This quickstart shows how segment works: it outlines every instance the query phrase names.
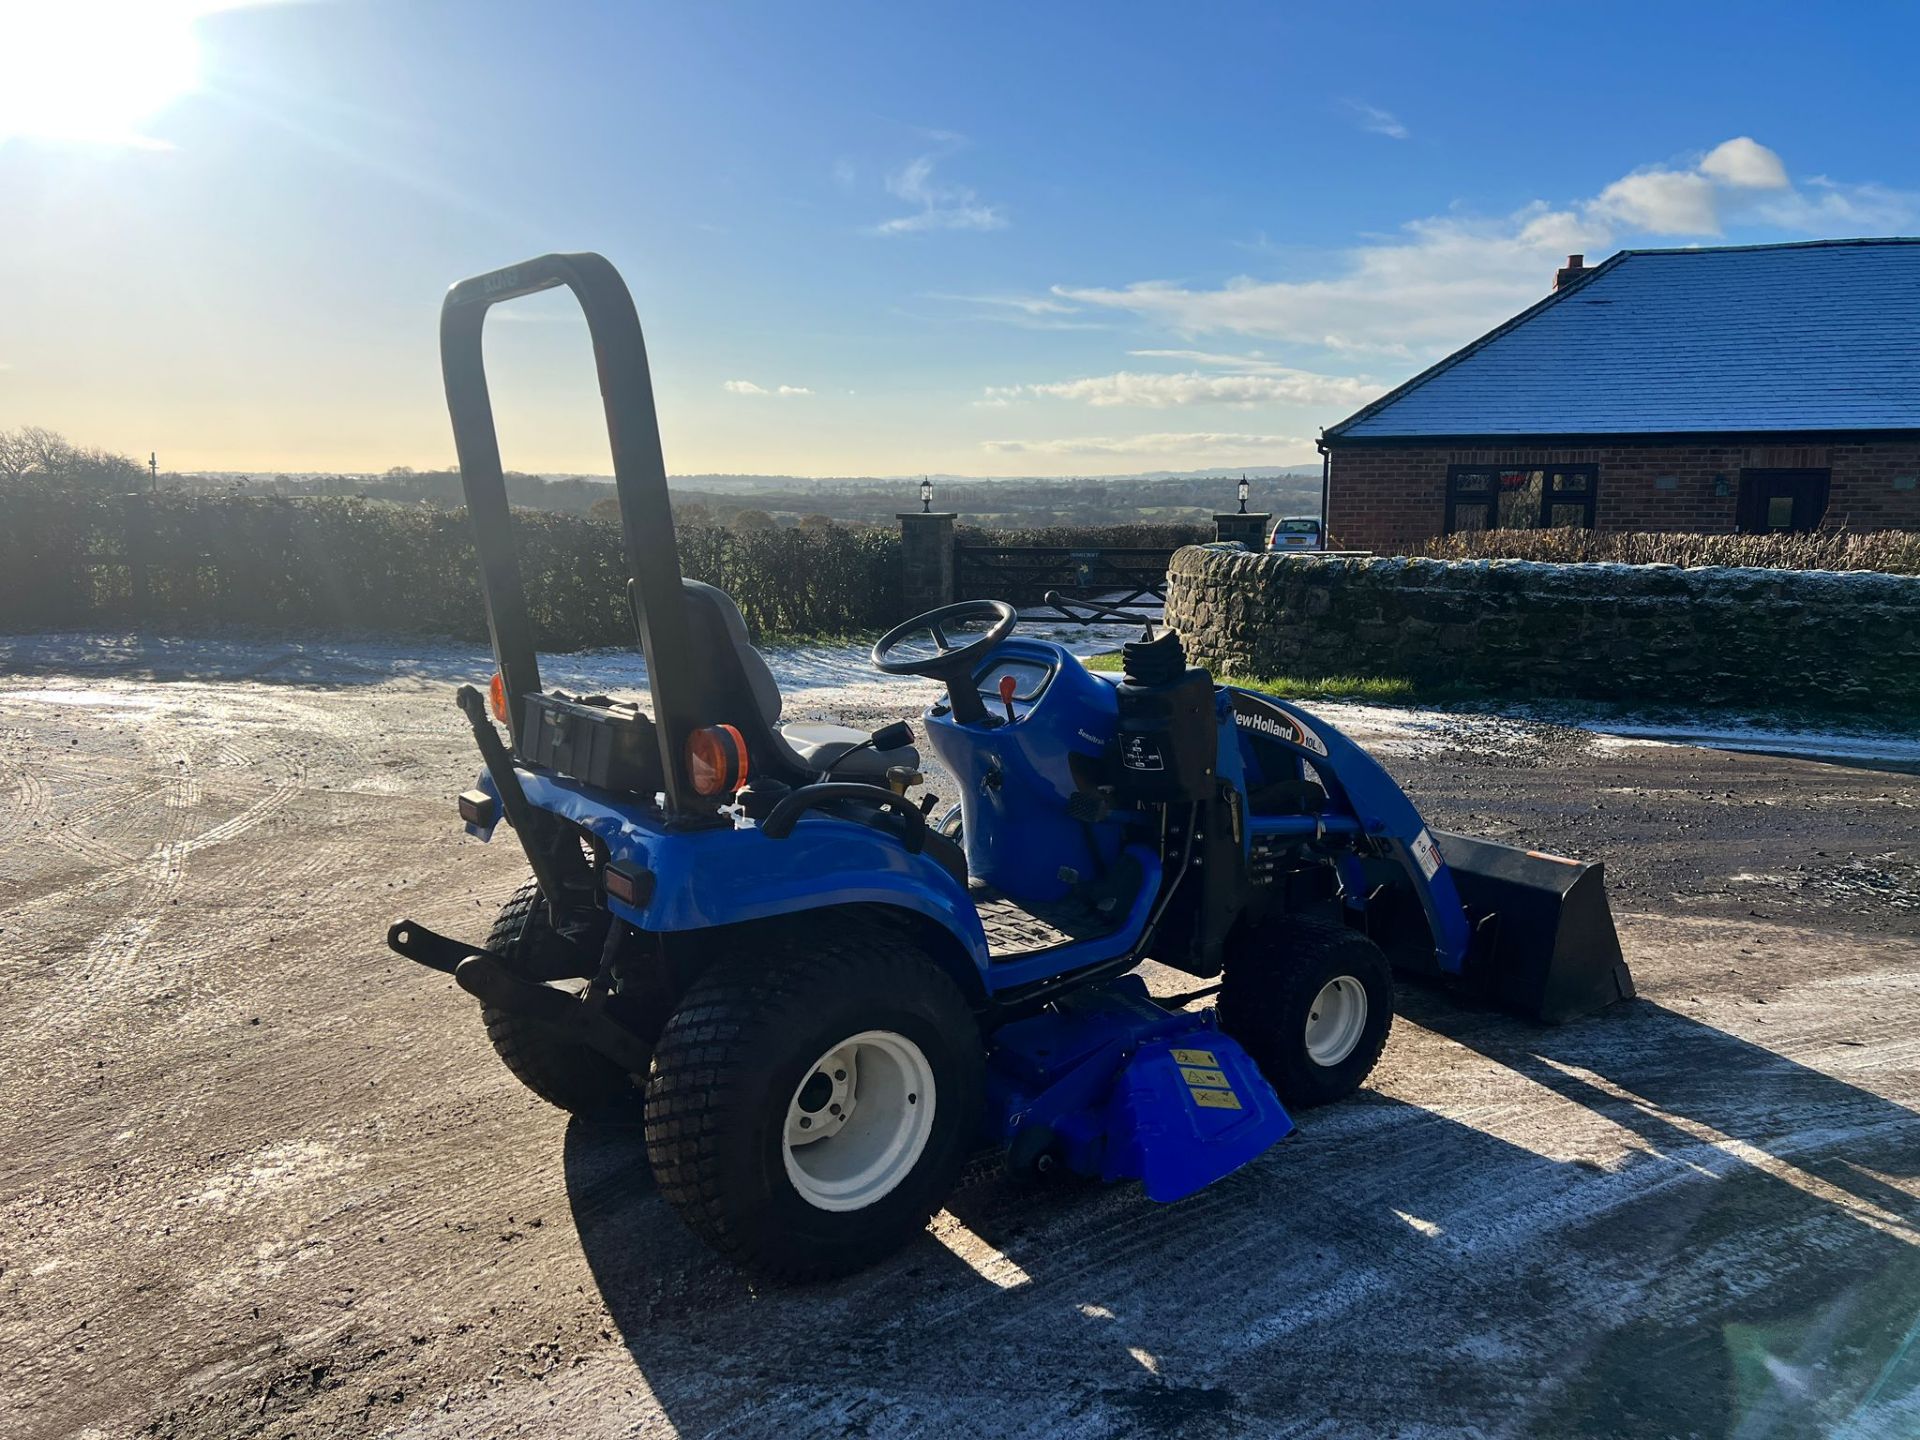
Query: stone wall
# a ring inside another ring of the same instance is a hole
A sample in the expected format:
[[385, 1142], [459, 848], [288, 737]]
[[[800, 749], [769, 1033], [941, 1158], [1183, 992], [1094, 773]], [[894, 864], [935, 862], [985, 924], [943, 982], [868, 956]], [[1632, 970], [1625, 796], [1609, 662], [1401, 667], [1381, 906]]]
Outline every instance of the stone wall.
[[1859, 530], [1920, 528], [1920, 443], [1901, 441], [1795, 445], [1613, 445], [1585, 448], [1336, 445], [1330, 459], [1328, 530], [1333, 547], [1393, 553], [1416, 547], [1445, 531], [1447, 473], [1451, 465], [1527, 468], [1589, 463], [1598, 466], [1596, 529], [1733, 533], [1741, 472], [1746, 469], [1828, 469], [1830, 493], [1824, 524]]
[[1167, 617], [1199, 665], [1244, 676], [1345, 675], [1400, 677], [1431, 685], [1458, 682], [1508, 694], [1623, 700], [1649, 704], [1808, 702], [1864, 711], [1920, 712], [1920, 577], [1739, 568], [1544, 564], [1529, 562], [1276, 556], [1187, 547], [1170, 563]]

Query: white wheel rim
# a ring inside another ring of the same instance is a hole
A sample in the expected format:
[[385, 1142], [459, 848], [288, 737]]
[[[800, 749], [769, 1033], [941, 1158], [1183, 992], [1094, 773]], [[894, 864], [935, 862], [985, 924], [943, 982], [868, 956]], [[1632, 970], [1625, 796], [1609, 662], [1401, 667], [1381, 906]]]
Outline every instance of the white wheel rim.
[[1340, 1064], [1354, 1051], [1365, 1028], [1369, 1004], [1364, 986], [1354, 977], [1340, 975], [1323, 986], [1310, 1007], [1305, 1029], [1305, 1042], [1309, 1058], [1318, 1065], [1328, 1067]]
[[932, 1130], [936, 1097], [933, 1070], [919, 1046], [897, 1032], [863, 1031], [830, 1048], [810, 1067], [790, 1099], [783, 1138], [784, 1170], [799, 1196], [818, 1209], [840, 1212], [867, 1208], [894, 1190], [918, 1163]]

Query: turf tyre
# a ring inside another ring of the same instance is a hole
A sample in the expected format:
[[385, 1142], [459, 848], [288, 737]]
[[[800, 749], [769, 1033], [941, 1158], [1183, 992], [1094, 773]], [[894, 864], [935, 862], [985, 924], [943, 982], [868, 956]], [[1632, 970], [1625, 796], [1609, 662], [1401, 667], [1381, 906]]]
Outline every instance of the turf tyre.
[[[771, 946], [758, 945], [719, 960], [689, 990], [659, 1038], [646, 1103], [647, 1156], [661, 1192], [697, 1236], [734, 1263], [787, 1283], [820, 1280], [869, 1266], [917, 1235], [954, 1187], [973, 1150], [983, 1101], [984, 1063], [978, 1025], [957, 985], [934, 962], [908, 949], [897, 933], [841, 920]], [[790, 1108], [821, 1057], [849, 1038], [877, 1031], [910, 1041], [930, 1068], [936, 1108], [918, 1156], [890, 1190], [858, 1208], [829, 1211], [808, 1200], [790, 1176], [788, 1166]]]
[[[512, 1012], [482, 1005], [486, 1033], [502, 1062], [527, 1088], [547, 1102], [572, 1114], [593, 1115], [639, 1105], [640, 1089], [620, 1066], [596, 1050], [563, 1040], [549, 1028]], [[545, 981], [574, 967], [576, 948], [553, 931], [536, 882], [528, 880], [509, 899], [495, 918], [486, 947], [504, 958], [523, 979]]]
[[[1329, 1103], [1348, 1096], [1364, 1082], [1385, 1047], [1393, 1020], [1394, 992], [1391, 965], [1383, 951], [1363, 934], [1341, 924], [1290, 919], [1263, 927], [1240, 940], [1228, 954], [1218, 1011], [1221, 1028], [1251, 1054], [1285, 1105], [1296, 1110]], [[1358, 984], [1365, 996], [1365, 1014], [1347, 1051], [1333, 1064], [1316, 1060], [1309, 1046], [1310, 1026], [1317, 1025], [1315, 1005], [1330, 984], [1343, 979]]]

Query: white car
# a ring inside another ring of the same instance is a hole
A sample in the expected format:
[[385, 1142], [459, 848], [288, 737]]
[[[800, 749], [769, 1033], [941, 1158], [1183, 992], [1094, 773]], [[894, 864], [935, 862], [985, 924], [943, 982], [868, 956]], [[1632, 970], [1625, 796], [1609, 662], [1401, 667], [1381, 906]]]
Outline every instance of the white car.
[[1321, 551], [1324, 547], [1320, 520], [1315, 516], [1282, 518], [1275, 527], [1269, 539], [1269, 549], [1277, 552], [1296, 551]]

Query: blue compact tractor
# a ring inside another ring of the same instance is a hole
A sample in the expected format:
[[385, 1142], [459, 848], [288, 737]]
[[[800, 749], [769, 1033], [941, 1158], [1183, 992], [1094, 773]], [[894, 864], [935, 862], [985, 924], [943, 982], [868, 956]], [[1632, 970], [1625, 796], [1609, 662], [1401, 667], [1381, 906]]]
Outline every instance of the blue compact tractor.
[[[909, 728], [782, 727], [780, 691], [727, 594], [681, 577], [642, 333], [627, 288], [600, 256], [551, 255], [455, 285], [441, 311], [442, 366], [498, 667], [490, 692], [459, 691], [485, 770], [457, 803], [468, 832], [483, 841], [510, 825], [533, 872], [480, 945], [440, 936], [409, 919], [392, 926], [388, 944], [476, 997], [498, 1055], [533, 1092], [575, 1113], [643, 1104], [647, 1153], [662, 1193], [696, 1233], [733, 1260], [784, 1279], [821, 1278], [874, 1262], [923, 1228], [974, 1154], [997, 1148], [1011, 1172], [1138, 1180], [1154, 1201], [1178, 1201], [1257, 1157], [1294, 1129], [1290, 1113], [1339, 1099], [1364, 1082], [1389, 1037], [1397, 966], [1557, 1022], [1632, 994], [1596, 865], [1431, 831], [1381, 766], [1335, 730], [1287, 703], [1212, 682], [1169, 632], [1126, 645], [1121, 675], [1094, 674], [1060, 644], [1020, 635], [1010, 604], [971, 599], [909, 619], [873, 647], [881, 673], [937, 679], [945, 693], [923, 716], [924, 738], [958, 787], [958, 806], [932, 824]], [[645, 656], [651, 703], [542, 686], [481, 358], [483, 320], [493, 304], [562, 284], [576, 292], [591, 329], [612, 443], [631, 615]], [[1155, 998], [1135, 969], [1145, 960], [1217, 983], [1217, 1009]]]

